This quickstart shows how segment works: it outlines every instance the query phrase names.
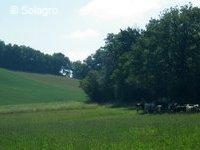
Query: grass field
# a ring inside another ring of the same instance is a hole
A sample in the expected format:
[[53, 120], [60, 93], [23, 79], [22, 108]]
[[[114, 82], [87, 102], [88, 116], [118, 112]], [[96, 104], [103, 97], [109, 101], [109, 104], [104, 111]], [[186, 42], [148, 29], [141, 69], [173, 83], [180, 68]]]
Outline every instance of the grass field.
[[200, 114], [173, 114], [151, 115], [138, 115], [135, 110], [126, 108], [116, 108], [109, 106], [102, 106], [95, 104], [85, 104], [86, 96], [82, 90], [78, 87], [78, 81], [49, 75], [42, 75], [16, 72], [0, 69], [0, 150], [56, 150], [64, 150], [68, 149], [87, 150], [89, 149], [94, 150], [104, 149], [122, 150], [139, 149], [150, 150], [165, 150], [186, 149], [199, 150], [200, 144]]
[[[79, 103], [68, 103], [64, 105], [57, 103], [57, 108], [53, 109], [49, 104], [49, 108], [42, 109], [42, 106], [33, 105], [33, 108], [38, 108], [32, 110], [28, 109], [22, 112], [20, 111], [11, 111], [14, 106], [9, 108], [3, 108], [9, 110], [0, 113], [0, 150], [15, 149], [38, 149], [51, 150], [60, 149], [96, 149], [120, 149], [118, 150], [125, 149], [170, 149], [168, 150], [177, 149], [189, 149], [198, 150], [200, 146], [200, 114], [175, 114], [171, 115], [167, 114], [159, 115], [139, 115], [133, 110], [122, 108], [111, 108], [108, 106], [102, 106]], [[23, 106], [17, 106], [19, 110], [23, 108]]]
[[79, 82], [76, 80], [68, 79], [65, 77], [61, 77], [49, 75], [43, 75], [27, 73], [9, 71], [4, 69], [0, 69], [0, 106], [3, 105], [27, 104], [38, 103], [53, 102], [64, 101], [62, 102], [71, 101], [84, 101], [86, 100], [86, 96], [85, 94], [79, 86]]

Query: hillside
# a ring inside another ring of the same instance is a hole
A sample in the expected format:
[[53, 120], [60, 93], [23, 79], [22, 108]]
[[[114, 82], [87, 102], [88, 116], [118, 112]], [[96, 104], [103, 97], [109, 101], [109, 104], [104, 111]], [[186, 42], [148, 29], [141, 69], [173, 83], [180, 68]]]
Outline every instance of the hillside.
[[79, 86], [79, 84], [78, 80], [69, 79], [65, 77], [62, 77], [50, 75], [44, 75], [28, 73], [18, 72], [11, 71], [3, 69], [0, 69], [0, 105], [6, 105], [27, 104], [37, 103], [56, 102], [77, 101], [84, 101], [86, 100], [86, 96], [85, 94]]

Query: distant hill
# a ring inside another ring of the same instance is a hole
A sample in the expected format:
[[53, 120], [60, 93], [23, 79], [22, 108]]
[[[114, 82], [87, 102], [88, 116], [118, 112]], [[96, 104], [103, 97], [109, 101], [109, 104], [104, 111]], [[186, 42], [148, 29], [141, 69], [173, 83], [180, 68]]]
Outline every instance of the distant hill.
[[26, 104], [36, 103], [55, 102], [60, 102], [60, 101], [64, 102], [69, 101], [84, 101], [86, 100], [86, 96], [82, 89], [79, 86], [79, 82], [80, 81], [71, 79], [64, 77], [49, 75], [43, 75], [30, 73], [16, 72], [3, 69], [0, 68], [0, 105], [5, 105]]

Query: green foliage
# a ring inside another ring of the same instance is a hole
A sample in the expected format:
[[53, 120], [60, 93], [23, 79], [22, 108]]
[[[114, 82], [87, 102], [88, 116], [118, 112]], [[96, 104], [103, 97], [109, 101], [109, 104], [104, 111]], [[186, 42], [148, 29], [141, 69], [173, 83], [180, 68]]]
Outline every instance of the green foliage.
[[98, 81], [100, 77], [99, 78], [99, 73], [96, 71], [91, 71], [84, 80], [81, 81], [81, 86], [92, 100], [94, 101], [101, 102], [100, 100], [102, 100], [101, 91], [99, 87], [100, 87], [99, 82], [100, 81]]
[[82, 61], [75, 61], [77, 62], [73, 62], [72, 64], [73, 78], [77, 79], [81, 79], [85, 78], [88, 72], [88, 70], [89, 70], [87, 65], [86, 64], [81, 62]]
[[3, 105], [24, 104], [35, 103], [58, 102], [73, 101], [84, 101], [86, 100], [86, 96], [82, 89], [80, 88], [79, 87], [79, 81], [77, 80], [67, 79], [69, 78], [64, 77], [49, 75], [43, 75], [27, 73], [9, 71], [4, 69], [0, 69], [0, 106]]
[[[138, 30], [129, 28], [125, 30], [121, 30], [118, 34], [108, 34], [105, 44], [97, 53], [89, 57], [86, 61], [86, 63], [90, 69], [98, 72], [98, 78], [95, 79], [98, 84], [98, 88], [92, 88], [95, 81], [90, 79], [90, 77], [86, 77], [87, 85], [84, 89], [87, 93], [92, 92], [89, 90], [93, 90], [93, 93], [97, 93], [101, 90], [102, 101], [112, 100], [113, 102], [132, 103], [143, 100], [150, 101], [157, 101], [164, 98], [173, 101], [177, 101], [183, 103], [199, 103], [200, 94], [200, 9], [191, 5], [187, 5], [180, 8], [172, 8], [163, 12], [159, 19], [151, 19], [147, 25], [145, 30]], [[91, 96], [90, 98], [94, 100]]]
[[30, 72], [41, 73], [46, 73], [58, 75], [61, 68], [63, 67], [66, 69], [70, 69], [71, 67], [70, 61], [69, 58], [60, 53], [56, 53], [51, 56], [51, 55], [44, 54], [29, 47], [14, 45], [9, 44], [7, 45], [6, 46], [4, 42], [0, 41], [0, 67], [13, 70]]

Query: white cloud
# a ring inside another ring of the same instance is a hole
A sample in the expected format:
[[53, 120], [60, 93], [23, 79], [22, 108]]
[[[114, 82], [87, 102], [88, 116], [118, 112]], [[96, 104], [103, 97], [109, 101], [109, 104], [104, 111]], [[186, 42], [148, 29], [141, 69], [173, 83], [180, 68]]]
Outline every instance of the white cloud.
[[83, 16], [90, 16], [97, 17], [101, 19], [111, 20], [119, 18], [133, 18], [148, 12], [156, 9], [160, 9], [161, 7], [159, 0], [92, 0], [84, 6], [79, 10], [79, 14]]
[[[174, 0], [166, 2], [169, 6], [181, 6], [187, 4], [191, 3], [190, 2], [195, 6], [200, 6], [200, 1], [198, 0], [175, 0], [173, 1]], [[165, 0], [159, 0], [163, 2]], [[163, 7], [166, 7], [166, 5], [163, 5]]]
[[79, 30], [72, 32], [68, 35], [66, 37], [70, 39], [83, 39], [88, 38], [86, 39], [91, 38], [98, 38], [100, 35], [101, 34], [97, 31], [93, 29], [88, 29], [84, 30], [81, 30], [83, 31]]
[[69, 50], [66, 52], [65, 53], [70, 59], [72, 61], [76, 61], [81, 60], [81, 61], [86, 59], [90, 54], [91, 56], [91, 53], [95, 52], [93, 51], [86, 50], [72, 49], [74, 50]]
[[198, 0], [190, 0], [192, 1], [188, 0], [190, 2], [191, 2], [196, 6], [200, 6], [200, 1]]
[[152, 16], [153, 18], [158, 17], [160, 12], [167, 8], [178, 5], [178, 6], [182, 5], [187, 4], [191, 2], [195, 5], [196, 5], [200, 6], [200, 0], [91, 0], [83, 6], [79, 9], [79, 14], [80, 16], [93, 17], [91, 18], [98, 20], [101, 24], [103, 20], [104, 21], [112, 23], [117, 23], [119, 26], [124, 27], [135, 25], [138, 26], [144, 26]]

